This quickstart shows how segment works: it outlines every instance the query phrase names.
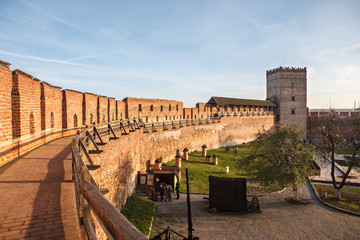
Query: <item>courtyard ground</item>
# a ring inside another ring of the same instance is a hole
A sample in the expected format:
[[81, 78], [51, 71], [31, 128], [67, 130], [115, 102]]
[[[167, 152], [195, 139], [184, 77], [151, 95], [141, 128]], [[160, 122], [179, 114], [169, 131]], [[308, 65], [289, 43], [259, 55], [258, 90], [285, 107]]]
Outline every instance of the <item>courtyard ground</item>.
[[[302, 192], [301, 199], [309, 203], [305, 205], [296, 205], [289, 203], [283, 200], [293, 195], [291, 191], [261, 196], [259, 198], [262, 209], [262, 213], [257, 214], [249, 213], [225, 212], [220, 211], [215, 214], [210, 213], [208, 207], [208, 200], [202, 199], [208, 195], [191, 195], [191, 204], [193, 220], [194, 236], [198, 236], [201, 239], [296, 239], [360, 239], [360, 217], [350, 215], [334, 210], [323, 205], [317, 200], [314, 193], [308, 184], [303, 187]], [[182, 194], [179, 200], [174, 199], [173, 202], [156, 202], [157, 208], [158, 206], [152, 234], [155, 235], [161, 232], [169, 225], [174, 230], [187, 237], [187, 226], [186, 195]]]

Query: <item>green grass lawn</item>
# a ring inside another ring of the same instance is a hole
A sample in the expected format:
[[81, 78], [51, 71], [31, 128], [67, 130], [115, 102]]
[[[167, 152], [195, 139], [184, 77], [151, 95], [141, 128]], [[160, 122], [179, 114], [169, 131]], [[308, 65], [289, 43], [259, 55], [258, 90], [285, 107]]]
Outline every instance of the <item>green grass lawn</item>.
[[[249, 154], [248, 150], [249, 144], [244, 144], [242, 145], [233, 146], [228, 149], [224, 148], [209, 150], [207, 152], [208, 155], [218, 154], [218, 165], [206, 164], [205, 157], [201, 157], [201, 152], [197, 151], [189, 153], [189, 160], [182, 160], [181, 192], [186, 192], [186, 173], [185, 169], [188, 168], [189, 170], [190, 192], [205, 193], [209, 193], [209, 182], [208, 180], [210, 175], [215, 176], [234, 178], [247, 178], [248, 181], [253, 179], [253, 174], [248, 172], [241, 167], [241, 159], [245, 157]], [[277, 190], [277, 187], [265, 187], [258, 184], [252, 184], [248, 182], [247, 189], [249, 194]], [[163, 165], [171, 166], [175, 166], [175, 161], [171, 161]], [[229, 173], [225, 174], [225, 167], [229, 166]], [[238, 154], [235, 154], [236, 147], [238, 147]]]
[[[344, 187], [341, 192], [342, 199], [340, 200], [336, 199], [335, 196], [335, 192], [333, 186], [328, 185], [314, 184], [313, 184], [318, 194], [323, 201], [333, 206], [347, 210], [352, 212], [359, 213], [360, 215], [360, 189], [347, 187]], [[328, 197], [326, 199], [322, 197], [321, 191], [327, 191], [327, 193]]]
[[127, 200], [126, 204], [122, 209], [121, 211], [124, 216], [141, 232], [146, 236], [148, 235], [152, 217], [154, 214], [154, 203], [146, 197], [139, 196], [135, 195], [131, 195]]

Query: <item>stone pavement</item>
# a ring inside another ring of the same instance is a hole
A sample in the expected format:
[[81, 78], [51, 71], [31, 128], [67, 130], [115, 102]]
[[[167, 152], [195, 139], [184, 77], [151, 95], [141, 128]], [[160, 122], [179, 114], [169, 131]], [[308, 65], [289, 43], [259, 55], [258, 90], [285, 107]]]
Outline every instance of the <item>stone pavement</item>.
[[5, 239], [80, 239], [80, 232], [78, 224], [75, 199], [74, 188], [72, 180], [72, 171], [71, 148], [70, 144], [73, 137], [67, 137], [49, 143], [36, 149], [19, 159], [7, 165], [0, 168], [0, 240]]
[[[215, 214], [210, 213], [208, 207], [208, 200], [203, 199], [204, 195], [191, 195], [194, 236], [198, 236], [201, 239], [224, 240], [249, 239], [302, 239], [344, 239], [349, 240], [356, 239], [360, 239], [360, 217], [353, 216], [330, 208], [323, 205], [319, 202], [308, 185], [304, 185], [301, 198], [309, 203], [306, 205], [294, 205], [287, 202], [283, 199], [293, 195], [292, 192], [286, 191], [282, 193], [273, 194], [259, 197], [259, 199], [263, 212], [258, 214], [252, 213], [225, 212], [219, 211]], [[186, 195], [182, 194], [179, 200], [174, 199], [172, 203], [164, 202], [156, 202], [158, 209], [158, 217], [154, 222], [154, 233], [157, 234], [161, 232], [169, 225], [177, 232], [187, 237]]]

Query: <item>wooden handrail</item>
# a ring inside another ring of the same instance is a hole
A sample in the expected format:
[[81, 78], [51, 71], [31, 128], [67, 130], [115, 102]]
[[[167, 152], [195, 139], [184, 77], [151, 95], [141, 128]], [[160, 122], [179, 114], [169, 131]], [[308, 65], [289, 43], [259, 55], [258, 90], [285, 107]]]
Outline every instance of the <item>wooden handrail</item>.
[[84, 181], [80, 186], [80, 191], [90, 206], [92, 210], [97, 216], [101, 221], [114, 239], [135, 240], [148, 239], [137, 229], [122, 215], [120, 211], [109, 202], [90, 182]]

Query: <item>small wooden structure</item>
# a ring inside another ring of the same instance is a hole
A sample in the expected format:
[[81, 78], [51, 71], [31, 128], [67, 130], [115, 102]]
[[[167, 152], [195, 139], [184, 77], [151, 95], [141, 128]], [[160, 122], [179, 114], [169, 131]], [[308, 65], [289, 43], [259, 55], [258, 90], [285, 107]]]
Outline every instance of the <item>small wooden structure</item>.
[[209, 176], [209, 187], [210, 191], [209, 198], [209, 206], [211, 210], [215, 209], [215, 211], [219, 210], [228, 211], [247, 211], [246, 183], [246, 178], [225, 178], [221, 177]]
[[154, 169], [147, 172], [138, 172], [138, 190], [143, 191], [143, 192], [154, 191], [158, 193], [160, 192], [160, 184], [163, 182], [172, 186], [173, 189], [175, 189], [175, 185], [177, 181], [181, 175], [181, 170], [176, 168], [167, 166], [162, 166], [162, 170], [158, 170]]

